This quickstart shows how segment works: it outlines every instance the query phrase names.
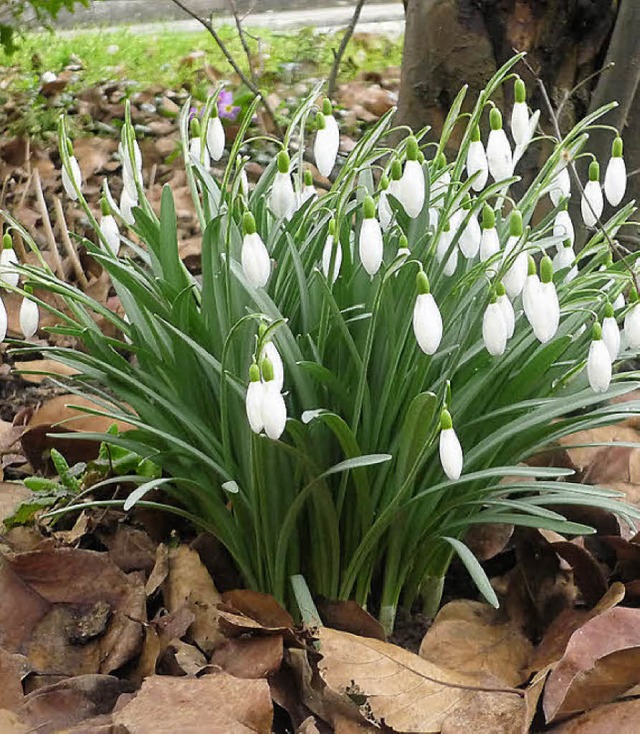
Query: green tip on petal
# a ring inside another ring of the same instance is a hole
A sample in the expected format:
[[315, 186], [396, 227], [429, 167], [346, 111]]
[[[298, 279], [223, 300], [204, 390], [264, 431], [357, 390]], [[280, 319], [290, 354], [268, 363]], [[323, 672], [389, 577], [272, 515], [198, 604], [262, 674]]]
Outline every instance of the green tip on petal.
[[528, 256], [528, 276], [535, 275], [537, 271], [536, 266], [535, 260], [534, 260], [533, 256], [529, 255]]
[[370, 195], [367, 195], [363, 202], [363, 211], [365, 219], [375, 219], [375, 203], [373, 199]]
[[523, 233], [523, 225], [522, 216], [519, 210], [513, 210], [511, 213], [509, 222], [510, 230], [510, 236], [521, 237]]
[[316, 115], [316, 128], [319, 130], [325, 129], [326, 126], [325, 117], [320, 111]]
[[260, 370], [257, 364], [253, 363], [249, 370], [249, 378], [250, 382], [260, 382]]
[[245, 235], [251, 235], [256, 233], [256, 227], [255, 220], [253, 216], [250, 212], [245, 212], [242, 218], [243, 231]]
[[417, 160], [421, 166], [425, 161], [425, 158], [424, 153], [420, 150], [418, 151]]
[[548, 283], [552, 282], [553, 278], [553, 267], [551, 258], [546, 255], [542, 259], [540, 265], [540, 278], [543, 283]]
[[66, 143], [67, 151], [69, 156], [73, 156], [74, 155], [73, 146], [70, 140], [67, 137]]
[[565, 239], [563, 242], [563, 246], [566, 248], [570, 248], [572, 247], [572, 243], [570, 239]]
[[313, 184], [313, 177], [311, 171], [307, 170], [304, 172], [304, 176], [303, 178], [305, 187], [306, 186], [312, 186]]
[[380, 189], [384, 191], [384, 190], [388, 189], [389, 185], [389, 178], [384, 174], [383, 174], [380, 179], [379, 185]]
[[400, 180], [402, 176], [402, 166], [399, 160], [394, 160], [391, 166], [391, 178], [396, 181]]
[[258, 334], [260, 339], [262, 339], [266, 333], [268, 329], [268, 327], [266, 323], [262, 322], [260, 322], [258, 329]]
[[503, 297], [506, 293], [506, 289], [503, 283], [499, 282], [496, 286], [495, 290], [498, 297]]
[[408, 240], [407, 235], [403, 234], [399, 237], [398, 248], [401, 249], [408, 249]]
[[440, 417], [440, 425], [442, 430], [452, 429], [453, 425], [451, 415], [447, 409], [442, 409]]
[[327, 116], [331, 115], [333, 110], [331, 101], [327, 98], [323, 99], [323, 104], [322, 111], [325, 116]]
[[24, 287], [24, 291], [27, 296], [32, 295], [33, 295], [33, 287], [29, 285], [25, 285]]
[[283, 150], [278, 153], [277, 159], [277, 163], [278, 171], [283, 174], [289, 173], [290, 163], [290, 158], [287, 151]]
[[490, 124], [491, 130], [496, 131], [502, 129], [502, 116], [500, 111], [497, 107], [493, 107], [490, 113]]
[[495, 213], [493, 209], [486, 203], [483, 208], [482, 217], [482, 225], [483, 229], [491, 229], [495, 227]]
[[11, 235], [9, 233], [5, 233], [3, 236], [3, 249], [11, 249], [13, 248], [13, 244]]
[[274, 378], [274, 370], [273, 365], [271, 361], [268, 357], [264, 357], [262, 361], [262, 374], [265, 382], [271, 382]]
[[102, 197], [100, 200], [100, 205], [101, 213], [103, 216], [107, 216], [111, 214], [111, 212], [109, 204], [106, 198]]
[[614, 315], [614, 309], [612, 305], [608, 300], [605, 305], [604, 312], [605, 319], [606, 318], [612, 318]]
[[328, 229], [328, 233], [330, 236], [334, 236], [336, 231], [336, 224], [335, 219], [331, 219], [329, 222]]
[[602, 339], [602, 328], [599, 322], [597, 321], [593, 324], [592, 331], [592, 338], [595, 342]]
[[436, 166], [439, 168], [445, 168], [447, 165], [447, 160], [445, 154], [442, 152], [437, 156], [436, 161]]
[[450, 232], [451, 227], [449, 221], [447, 221], [443, 224], [442, 229], [445, 232]]
[[195, 138], [200, 136], [200, 123], [198, 119], [194, 117], [190, 122], [190, 126], [191, 136]]
[[526, 101], [526, 85], [522, 79], [518, 78], [515, 82], [514, 88], [515, 100], [518, 103], [522, 103]]
[[639, 301], [639, 297], [638, 290], [634, 287], [632, 287], [630, 291], [629, 297], [629, 301], [634, 303]]
[[564, 211], [568, 211], [568, 199], [563, 199], [560, 205], [559, 209]]
[[622, 139], [618, 135], [614, 140], [612, 144], [612, 157], [622, 157], [623, 153], [623, 143]]
[[496, 290], [492, 286], [489, 291], [489, 300], [491, 304], [496, 303], [497, 299], [497, 294]]
[[419, 151], [418, 142], [414, 136], [410, 136], [407, 140], [406, 149], [406, 154], [407, 160], [417, 160]]
[[473, 142], [477, 142], [481, 140], [480, 130], [479, 125], [476, 124], [473, 128], [471, 134], [471, 141]]
[[599, 165], [597, 161], [592, 161], [589, 166], [589, 181], [593, 181], [598, 182], [600, 175], [600, 169]]
[[418, 293], [421, 295], [430, 293], [430, 286], [428, 278], [425, 272], [421, 270], [416, 277], [416, 285]]

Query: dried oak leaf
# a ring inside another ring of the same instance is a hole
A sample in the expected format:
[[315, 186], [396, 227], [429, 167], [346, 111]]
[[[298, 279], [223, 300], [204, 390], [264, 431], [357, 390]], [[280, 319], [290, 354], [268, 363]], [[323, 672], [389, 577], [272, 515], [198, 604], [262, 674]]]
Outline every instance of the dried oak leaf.
[[572, 635], [562, 658], [549, 677], [544, 693], [543, 706], [547, 723], [570, 714], [588, 710], [602, 704], [608, 703], [640, 682], [640, 609], [617, 607], [605, 612], [587, 622]]
[[238, 679], [221, 671], [199, 678], [152, 676], [146, 679], [136, 697], [113, 715], [114, 724], [123, 728], [130, 734], [177, 734], [202, 734], [203, 730], [210, 734], [271, 734], [273, 712], [268, 683], [265, 679], [254, 680]]
[[501, 612], [486, 604], [467, 600], [458, 600], [446, 604], [439, 612], [423, 640], [419, 652], [420, 656], [436, 665], [455, 671], [491, 676], [509, 686], [519, 686], [528, 677], [525, 671], [533, 650], [532, 644]]

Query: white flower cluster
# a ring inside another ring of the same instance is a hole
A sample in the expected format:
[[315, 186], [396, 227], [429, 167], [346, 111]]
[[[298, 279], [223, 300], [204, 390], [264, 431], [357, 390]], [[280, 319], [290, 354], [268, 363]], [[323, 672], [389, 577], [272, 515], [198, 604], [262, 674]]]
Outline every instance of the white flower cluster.
[[[2, 251], [0, 255], [0, 286], [11, 290], [18, 289], [20, 274], [16, 267], [19, 263], [13, 244], [12, 238], [9, 233], [5, 233], [2, 242]], [[36, 334], [39, 324], [39, 311], [37, 303], [31, 297], [33, 293], [31, 287], [27, 285], [23, 288], [24, 294], [21, 304], [19, 315], [19, 322], [21, 331], [25, 339], [30, 339]], [[0, 298], [0, 342], [5, 340], [8, 328], [8, 315], [2, 298]]]

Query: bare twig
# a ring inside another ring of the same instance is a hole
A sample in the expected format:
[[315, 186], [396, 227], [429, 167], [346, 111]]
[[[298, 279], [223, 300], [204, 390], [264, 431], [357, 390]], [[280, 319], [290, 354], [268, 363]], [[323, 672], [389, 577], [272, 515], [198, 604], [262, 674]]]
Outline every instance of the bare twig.
[[74, 246], [70, 239], [62, 205], [59, 198], [56, 195], [53, 200], [57, 218], [59, 231], [64, 245], [72, 265], [77, 280], [83, 291], [88, 287], [88, 282]]
[[59, 278], [64, 280], [64, 270], [57, 247], [56, 241], [43, 193], [41, 181], [38, 169], [34, 166], [33, 173], [33, 179], [37, 202], [43, 221], [43, 228], [49, 245], [49, 249], [53, 263], [53, 270], [55, 275]]
[[341, 62], [347, 46], [353, 34], [361, 13], [365, 0], [358, 0], [350, 23], [342, 39], [337, 52], [334, 52], [334, 61], [329, 79], [327, 95], [331, 99], [335, 91]]
[[282, 130], [276, 119], [274, 112], [266, 98], [258, 86], [254, 83], [253, 79], [246, 75], [240, 67], [231, 53], [210, 21], [200, 16], [193, 11], [180, 0], [173, 0], [171, 1], [203, 26], [211, 36], [226, 58], [229, 63], [245, 85], [250, 89], [253, 94], [260, 97], [264, 109], [271, 121], [279, 136], [282, 137]]
[[229, 0], [229, 4], [233, 15], [239, 38], [247, 59], [249, 73], [253, 82], [256, 87], [258, 86], [257, 79], [252, 59], [250, 50], [247, 43], [244, 30], [242, 24], [243, 20], [247, 17], [247, 14], [240, 18], [235, 0]]
[[558, 120], [561, 118], [565, 105], [574, 94], [583, 86], [592, 80], [608, 71], [615, 66], [615, 62], [609, 62], [608, 64], [590, 74], [584, 79], [577, 84], [570, 90], [566, 91], [555, 113]]

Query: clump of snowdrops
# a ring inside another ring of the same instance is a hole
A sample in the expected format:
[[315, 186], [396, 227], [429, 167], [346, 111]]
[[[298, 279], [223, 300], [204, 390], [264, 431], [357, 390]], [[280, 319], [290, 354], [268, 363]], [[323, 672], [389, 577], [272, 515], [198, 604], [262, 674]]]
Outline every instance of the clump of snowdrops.
[[[600, 226], [604, 203], [596, 160], [584, 185], [582, 214], [591, 236], [577, 257], [567, 199], [582, 196], [570, 179], [567, 162], [585, 154], [589, 130], [610, 107], [587, 116], [557, 145], [520, 199], [510, 197], [522, 154], [537, 140], [538, 113], [528, 110], [525, 85], [511, 72], [518, 56], [501, 68], [479, 97], [470, 115], [460, 114], [465, 89], [455, 98], [438, 141], [425, 128], [390, 148], [393, 112], [367, 131], [338, 169], [339, 130], [329, 102], [312, 95], [297, 109], [279, 153], [252, 188], [248, 184], [243, 153], [252, 107], [233, 143], [226, 142], [213, 97], [200, 120], [190, 122], [187, 103], [180, 120], [184, 161], [202, 231], [202, 274], [194, 278], [179, 259], [175, 210], [170, 185], [164, 187], [160, 211], [154, 212], [144, 193], [142, 157], [129, 118], [122, 131], [123, 190], [117, 204], [105, 180], [101, 213], [96, 217], [83, 197], [80, 171], [62, 120], [60, 130], [64, 185], [94, 226], [98, 242], [81, 242], [109, 274], [125, 315], [118, 314], [42, 267], [2, 263], [22, 280], [26, 300], [53, 310], [33, 292], [53, 291], [66, 305], [54, 330], [77, 337], [82, 349], [38, 345], [37, 350], [79, 371], [70, 387], [95, 399], [95, 412], [130, 422], [135, 429], [108, 439], [162, 466], [162, 478], [129, 477], [139, 485], [124, 504], [163, 507], [212, 532], [225, 545], [248, 585], [290, 601], [289, 577], [302, 573], [313, 593], [370, 604], [390, 628], [398, 605], [422, 597], [430, 610], [437, 606], [451, 558], [457, 553], [488, 601], [498, 604], [492, 586], [464, 541], [470, 527], [479, 523], [510, 523], [577, 535], [591, 530], [564, 517], [572, 505], [595, 505], [630, 519], [639, 515], [614, 492], [573, 481], [569, 470], [526, 465], [527, 459], [576, 431], [614, 422], [638, 409], [638, 402], [610, 402], [638, 387], [635, 374], [618, 366], [640, 348], [640, 308], [633, 284], [634, 256], [613, 262], [610, 244], [635, 210], [627, 202]], [[613, 130], [613, 157], [605, 164], [604, 192], [611, 205], [620, 206], [626, 189], [622, 142]], [[509, 116], [511, 141], [491, 97], [502, 84], [515, 84], [516, 103]], [[317, 191], [304, 157], [309, 145], [321, 175], [336, 175], [329, 191]], [[456, 159], [446, 160], [445, 149], [454, 125], [464, 130]], [[95, 314], [111, 322], [121, 337], [107, 337], [96, 325]], [[211, 162], [227, 161], [221, 179], [211, 174]], [[25, 230], [7, 215], [10, 225], [38, 252]], [[149, 491], [161, 486], [169, 500], [150, 499]]]

